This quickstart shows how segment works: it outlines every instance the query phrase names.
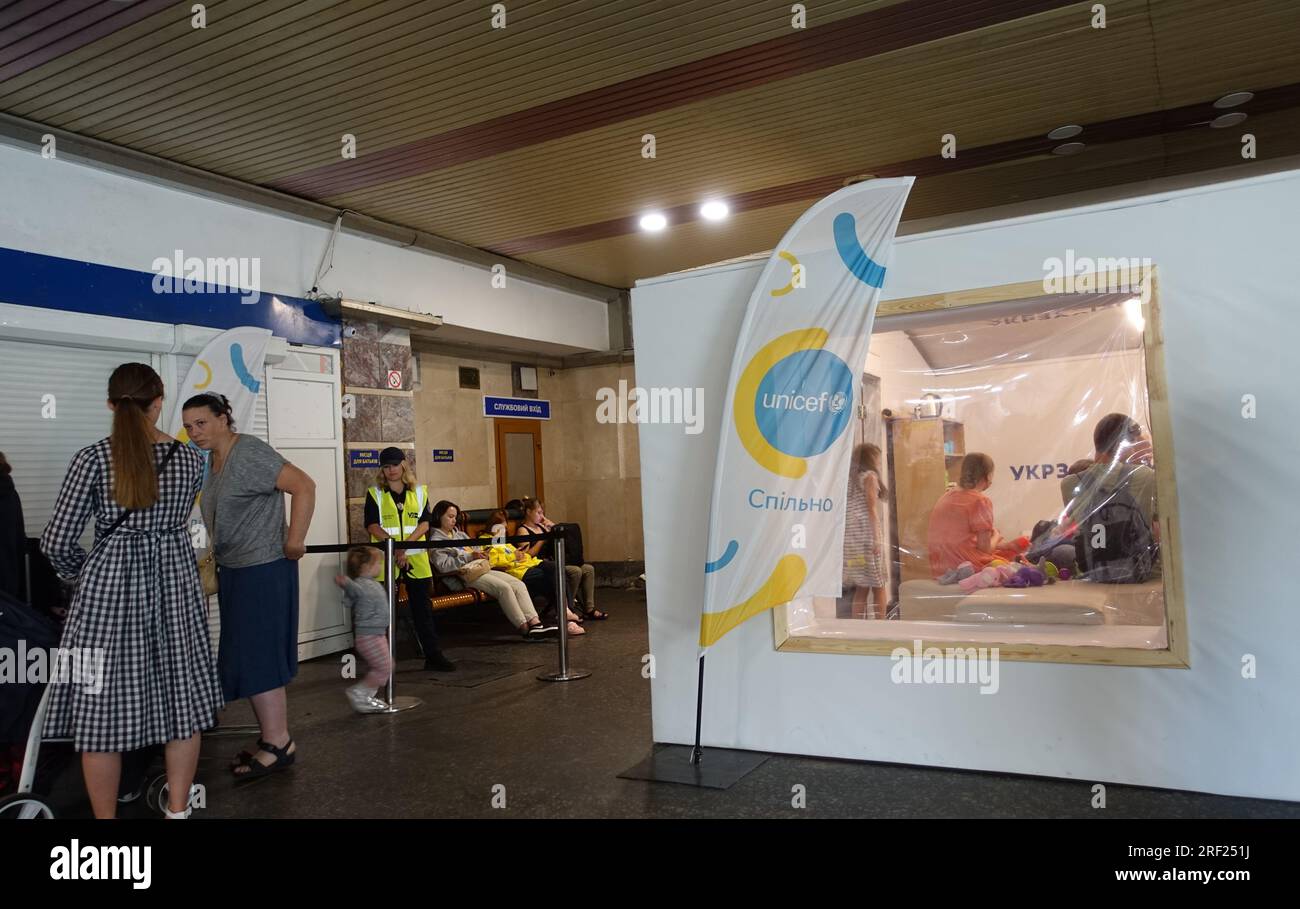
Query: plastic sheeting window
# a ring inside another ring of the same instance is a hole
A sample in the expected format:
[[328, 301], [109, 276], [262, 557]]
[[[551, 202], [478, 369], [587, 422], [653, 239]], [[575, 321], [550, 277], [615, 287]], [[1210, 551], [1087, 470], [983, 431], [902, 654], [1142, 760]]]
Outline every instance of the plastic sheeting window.
[[1144, 330], [1148, 305], [1129, 293], [1059, 295], [877, 318], [862, 382], [863, 405], [847, 495], [843, 596], [797, 601], [784, 608], [790, 637], [849, 640], [966, 641], [1160, 650], [1169, 646], [1155, 470], [1160, 454], [1151, 437]]

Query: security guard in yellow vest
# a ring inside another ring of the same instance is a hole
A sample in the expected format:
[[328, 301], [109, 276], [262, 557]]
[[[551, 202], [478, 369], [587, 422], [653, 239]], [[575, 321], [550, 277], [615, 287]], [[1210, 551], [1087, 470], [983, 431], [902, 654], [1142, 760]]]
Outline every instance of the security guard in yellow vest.
[[[381, 542], [391, 537], [395, 540], [425, 540], [431, 523], [427, 487], [416, 483], [401, 448], [387, 447], [381, 454], [378, 483], [367, 491], [364, 522], [372, 542]], [[394, 555], [399, 577], [407, 590], [408, 606], [425, 659], [425, 670], [452, 671], [456, 666], [442, 654], [430, 604], [432, 574], [428, 550], [396, 550]], [[376, 580], [384, 581], [383, 570]]]

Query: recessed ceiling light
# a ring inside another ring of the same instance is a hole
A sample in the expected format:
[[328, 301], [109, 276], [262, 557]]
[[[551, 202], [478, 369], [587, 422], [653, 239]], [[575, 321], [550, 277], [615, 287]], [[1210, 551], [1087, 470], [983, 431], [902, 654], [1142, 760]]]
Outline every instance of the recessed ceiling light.
[[715, 200], [704, 203], [701, 207], [699, 212], [703, 218], [713, 221], [718, 221], [726, 218], [729, 213], [729, 208], [725, 202]]
[[1059, 145], [1052, 149], [1053, 154], [1065, 156], [1077, 154], [1085, 149], [1085, 144], [1081, 142], [1070, 142]]
[[657, 212], [653, 212], [642, 216], [639, 222], [639, 226], [644, 230], [650, 232], [657, 232], [663, 230], [667, 224], [667, 218], [662, 214]]
[[1083, 130], [1082, 126], [1074, 125], [1066, 125], [1055, 129], [1048, 133], [1047, 137], [1054, 140], [1068, 139], [1079, 135]]
[[1251, 100], [1254, 96], [1254, 92], [1244, 91], [1237, 91], [1225, 95], [1214, 102], [1213, 106], [1219, 109], [1223, 109], [1238, 106]]
[[1223, 114], [1209, 122], [1210, 128], [1220, 129], [1234, 126], [1246, 120], [1248, 115], [1245, 112], [1238, 111]]

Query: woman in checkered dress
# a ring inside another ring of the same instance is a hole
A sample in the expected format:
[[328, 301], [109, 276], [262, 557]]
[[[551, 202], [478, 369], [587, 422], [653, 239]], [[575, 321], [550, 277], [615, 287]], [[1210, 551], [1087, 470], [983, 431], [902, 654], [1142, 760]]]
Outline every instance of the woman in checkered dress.
[[[184, 814], [197, 762], [201, 731], [215, 725], [216, 713], [223, 703], [208, 634], [205, 602], [187, 523], [203, 479], [203, 455], [179, 442], [168, 458], [174, 440], [155, 429], [164, 391], [160, 378], [148, 365], [133, 363], [117, 367], [109, 381], [108, 398], [114, 413], [112, 435], [75, 454], [40, 544], [60, 576], [79, 579], [61, 642], [63, 648], [91, 654], [90, 671], [55, 685], [45, 728], [46, 737], [71, 736], [82, 757], [83, 773], [96, 817], [115, 816], [122, 753], [164, 742], [171, 811]], [[87, 554], [79, 542], [88, 520], [95, 518], [95, 543]], [[126, 510], [120, 502], [132, 507], [116, 530], [108, 530]]]

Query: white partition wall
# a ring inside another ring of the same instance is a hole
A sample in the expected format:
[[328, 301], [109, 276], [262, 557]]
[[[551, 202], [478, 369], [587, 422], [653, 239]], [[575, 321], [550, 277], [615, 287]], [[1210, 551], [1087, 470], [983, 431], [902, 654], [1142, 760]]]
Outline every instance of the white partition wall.
[[[1299, 663], [1293, 649], [1300, 636], [1300, 583], [1291, 577], [1298, 547], [1300, 412], [1295, 366], [1299, 316], [1295, 244], [1300, 232], [1300, 171], [899, 239], [884, 290], [884, 300], [1042, 279], [1045, 260], [1066, 256], [1150, 258], [1158, 270], [1191, 666], [1177, 669], [1002, 661], [998, 693], [984, 696], [973, 685], [893, 684], [890, 657], [776, 652], [770, 614], [753, 618], [710, 650], [707, 665], [703, 743], [714, 746], [1031, 774], [1300, 801]], [[694, 730], [698, 620], [702, 589], [709, 498], [728, 371], [748, 295], [763, 264], [761, 259], [639, 282], [632, 295], [638, 386], [703, 387], [705, 432], [690, 436], [674, 425], [639, 426], [653, 679], [654, 739], [661, 742], [690, 743]]]

